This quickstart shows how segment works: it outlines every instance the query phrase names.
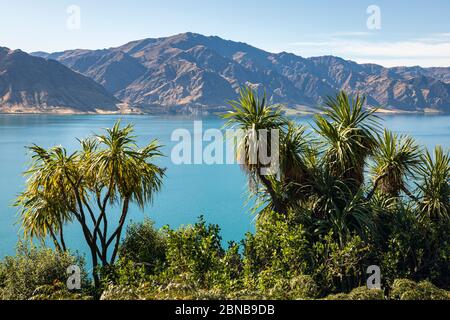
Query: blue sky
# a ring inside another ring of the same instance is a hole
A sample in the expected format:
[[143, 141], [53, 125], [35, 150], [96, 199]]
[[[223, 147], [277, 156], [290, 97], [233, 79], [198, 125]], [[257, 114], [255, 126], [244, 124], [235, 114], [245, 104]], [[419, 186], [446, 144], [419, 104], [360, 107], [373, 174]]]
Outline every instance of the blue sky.
[[[450, 0], [389, 0], [315, 0], [311, 1], [293, 0], [142, 0], [70, 0], [16, 0], [12, 1], [0, 0], [0, 46], [29, 51], [57, 51], [76, 48], [96, 49], [120, 45], [135, 39], [166, 36], [188, 31], [217, 36], [227, 39], [246, 42], [257, 47], [273, 52], [288, 51], [305, 57], [330, 54], [361, 62], [372, 62], [388, 66], [399, 65], [450, 66]], [[372, 15], [367, 13], [367, 8], [374, 4], [380, 9], [381, 29], [369, 29], [366, 22]], [[66, 12], [69, 5], [76, 5], [80, 10], [80, 29], [72, 30], [67, 27], [67, 21], [72, 16]]]

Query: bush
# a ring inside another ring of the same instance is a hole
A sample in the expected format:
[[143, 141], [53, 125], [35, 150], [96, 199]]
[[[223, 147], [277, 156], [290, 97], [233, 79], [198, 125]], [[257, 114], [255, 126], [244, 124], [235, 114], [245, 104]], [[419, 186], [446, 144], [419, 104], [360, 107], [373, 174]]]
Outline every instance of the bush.
[[76, 265], [80, 267], [82, 271], [82, 288], [86, 287], [87, 281], [86, 273], [84, 270], [84, 262], [81, 258], [72, 256], [68, 253], [61, 253], [48, 248], [38, 248], [32, 245], [28, 245], [23, 242], [18, 242], [16, 257], [6, 257], [1, 264], [1, 268], [0, 298], [8, 300], [23, 300], [31, 298], [34, 294], [36, 289], [48, 285], [53, 285], [56, 283], [66, 283], [67, 279], [67, 268], [72, 265]]
[[317, 285], [311, 276], [303, 275], [292, 278], [290, 282], [291, 293], [292, 299], [307, 299], [316, 298], [319, 293], [319, 289]]
[[406, 279], [398, 279], [393, 282], [392, 290], [390, 295], [391, 299], [402, 300], [450, 300], [450, 292], [443, 290], [438, 288], [428, 281], [424, 281], [417, 283], [413, 281]]
[[[139, 234], [152, 234], [155, 238], [164, 239], [165, 253], [165, 262], [151, 274], [143, 272], [143, 266], [135, 263], [130, 259], [122, 258], [104, 274], [104, 297], [113, 299], [121, 297], [125, 299], [136, 297], [139, 292], [139, 299], [206, 299], [206, 297], [214, 297], [218, 299], [225, 299], [228, 295], [241, 289], [242, 261], [239, 251], [239, 245], [235, 243], [230, 243], [228, 251], [223, 249], [221, 243], [220, 230], [217, 225], [208, 225], [201, 216], [199, 220], [195, 225], [180, 228], [175, 231], [166, 226], [163, 231], [156, 236], [151, 223], [133, 225], [127, 237], [128, 239], [139, 238]], [[139, 246], [129, 246], [127, 252], [134, 252], [136, 247], [149, 245], [141, 242]], [[128, 245], [139, 241], [127, 241]], [[136, 250], [141, 253], [147, 250]], [[143, 292], [142, 286], [148, 291]], [[142, 233], [138, 230], [147, 230]], [[154, 289], [149, 291], [150, 287]]]
[[268, 270], [275, 270], [279, 274], [290, 277], [307, 273], [311, 264], [311, 257], [308, 249], [309, 243], [306, 237], [306, 233], [302, 225], [294, 223], [287, 217], [271, 212], [260, 218], [257, 225], [257, 232], [253, 234], [248, 233], [243, 243], [244, 249], [244, 266], [247, 277], [257, 276], [261, 271]]
[[360, 288], [353, 289], [348, 296], [349, 296], [350, 300], [384, 300], [384, 294], [382, 290], [376, 289], [369, 289], [366, 287], [358, 287]]
[[44, 285], [40, 287], [36, 288], [37, 289], [33, 292], [33, 296], [29, 299], [31, 300], [88, 300], [92, 300], [93, 297], [85, 294], [79, 293], [74, 293], [69, 291], [65, 283], [57, 282], [51, 285]]
[[149, 276], [146, 272], [145, 266], [141, 265], [137, 265], [132, 261], [121, 258], [113, 265], [106, 268], [101, 268], [101, 281], [104, 288], [109, 286], [110, 284], [125, 285], [129, 285], [131, 286], [145, 282], [148, 280]]
[[342, 293], [328, 296], [325, 300], [384, 300], [384, 295], [382, 290], [374, 289], [369, 289], [366, 287], [359, 287], [355, 289], [354, 289], [348, 294], [344, 294]]
[[315, 256], [315, 267], [313, 273], [314, 278], [322, 290], [322, 293], [339, 292], [347, 292], [363, 284], [366, 278], [366, 269], [369, 264], [368, 260], [370, 252], [370, 247], [358, 236], [354, 236], [348, 239], [343, 247], [333, 239], [333, 234], [330, 232], [323, 240], [314, 244], [313, 249]]
[[[314, 281], [310, 276], [297, 276], [291, 279], [281, 278], [275, 278], [273, 282], [273, 286], [261, 292], [261, 293], [266, 299], [285, 300], [300, 300], [311, 299], [316, 298], [318, 294], [318, 290], [317, 286]], [[262, 282], [267, 282], [267, 278], [260, 278], [260, 287], [262, 287]]]
[[375, 244], [377, 253], [376, 257], [382, 257], [378, 263], [383, 271], [383, 282], [386, 287], [391, 287], [395, 279], [407, 278], [416, 281], [426, 280], [428, 279], [441, 287], [448, 289], [450, 285], [450, 276], [448, 267], [450, 263], [450, 223], [432, 222], [420, 219], [419, 214], [414, 208], [405, 208], [401, 205], [397, 205], [386, 212], [382, 212], [379, 216], [379, 233]]
[[[298, 299], [315, 297], [333, 292], [348, 292], [364, 283], [366, 278], [366, 269], [369, 264], [371, 247], [358, 236], [349, 236], [341, 245], [335, 238], [331, 231], [325, 237], [319, 237], [313, 242], [312, 238], [305, 230], [304, 226], [296, 221], [294, 216], [285, 216], [273, 213], [267, 213], [258, 221], [256, 234], [248, 234], [244, 242], [244, 265], [246, 286], [254, 289], [256, 284], [256, 290], [268, 295], [274, 299]], [[315, 288], [314, 292], [306, 294], [301, 292], [295, 295], [290, 287], [290, 279], [301, 278], [305, 275], [310, 275]]]
[[221, 261], [225, 253], [221, 245], [220, 228], [216, 225], [207, 225], [202, 216], [199, 220], [195, 225], [182, 228], [175, 231], [166, 226], [167, 260], [167, 269], [165, 270], [166, 276], [172, 279], [181, 274], [189, 274], [193, 285], [206, 287], [214, 283], [214, 274], [221, 270]]
[[166, 259], [166, 243], [163, 233], [154, 228], [154, 224], [150, 219], [146, 219], [141, 223], [132, 223], [127, 228], [126, 235], [119, 249], [119, 255], [121, 259], [132, 261], [137, 265], [141, 265], [145, 266], [146, 271], [153, 274], [157, 269], [161, 269]]

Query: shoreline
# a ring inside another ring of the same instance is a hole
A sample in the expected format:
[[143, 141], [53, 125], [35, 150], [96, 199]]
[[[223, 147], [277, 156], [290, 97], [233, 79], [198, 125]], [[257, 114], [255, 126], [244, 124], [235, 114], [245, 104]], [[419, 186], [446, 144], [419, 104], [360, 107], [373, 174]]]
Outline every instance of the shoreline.
[[[31, 110], [26, 112], [20, 111], [0, 111], [0, 115], [49, 115], [62, 116], [85, 115], [115, 115], [119, 116], [123, 115], [162, 116], [216, 116], [227, 113], [225, 111], [219, 112], [214, 110], [201, 112], [169, 112], [147, 112], [136, 108], [131, 110], [114, 111], [100, 110], [99, 109], [95, 112], [74, 111], [73, 109], [65, 109], [42, 111]], [[384, 115], [449, 115], [450, 112], [445, 112], [433, 109], [426, 109], [422, 111], [413, 111], [394, 109], [388, 109], [380, 108], [374, 113]], [[309, 116], [322, 113], [320, 110], [309, 107], [303, 107], [299, 108], [282, 108], [283, 113], [288, 116]]]

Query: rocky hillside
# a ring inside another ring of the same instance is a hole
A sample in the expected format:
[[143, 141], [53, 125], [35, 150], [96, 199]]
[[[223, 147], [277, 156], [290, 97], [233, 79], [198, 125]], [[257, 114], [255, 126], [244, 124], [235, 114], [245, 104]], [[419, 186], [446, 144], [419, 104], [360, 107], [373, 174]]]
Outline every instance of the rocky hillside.
[[344, 89], [354, 94], [359, 93], [367, 96], [369, 105], [392, 110], [450, 112], [450, 68], [387, 68], [371, 64], [359, 64], [332, 56], [316, 57], [307, 59], [288, 53], [273, 54], [242, 43], [224, 40], [218, 37], [208, 37], [197, 34], [187, 33], [165, 38], [147, 39], [131, 42], [119, 47], [102, 50], [74, 50], [50, 54], [41, 52], [34, 55], [59, 61], [70, 68], [95, 80], [121, 100], [145, 108], [157, 108], [183, 110], [202, 108], [215, 109], [226, 105], [226, 101], [234, 97], [241, 85], [250, 85], [265, 89], [274, 102], [286, 104], [289, 108], [306, 109], [313, 109], [319, 105], [323, 97]]
[[0, 112], [29, 113], [40, 113], [45, 112], [66, 113], [111, 112], [117, 111], [119, 100], [99, 84], [91, 79], [69, 69], [58, 62], [32, 56], [19, 50], [13, 51], [6, 48], [0, 47]]

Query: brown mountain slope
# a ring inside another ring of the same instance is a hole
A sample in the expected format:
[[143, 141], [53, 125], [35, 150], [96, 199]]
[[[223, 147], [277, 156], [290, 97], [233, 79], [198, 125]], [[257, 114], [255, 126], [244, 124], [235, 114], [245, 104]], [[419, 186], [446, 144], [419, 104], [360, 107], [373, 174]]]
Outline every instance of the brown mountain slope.
[[265, 88], [269, 97], [276, 103], [282, 103], [293, 108], [304, 106], [314, 108], [322, 102], [322, 98], [343, 89], [353, 94], [359, 93], [367, 95], [369, 106], [410, 111], [424, 111], [430, 109], [445, 112], [450, 111], [450, 69], [444, 68], [425, 69], [421, 68], [387, 68], [372, 64], [360, 64], [332, 56], [316, 57], [307, 59], [285, 52], [277, 54], [267, 52], [243, 43], [224, 40], [218, 37], [208, 37], [198, 34], [186, 33], [170, 37], [134, 41], [119, 47], [102, 50], [75, 50], [52, 54], [36, 53], [40, 56], [57, 60], [76, 71], [80, 72], [103, 84], [118, 98], [126, 102], [144, 107], [159, 107], [182, 109], [194, 106], [212, 109], [227, 105], [227, 100], [235, 97], [239, 88], [244, 85]]
[[119, 100], [100, 85], [91, 79], [69, 69], [58, 62], [31, 56], [19, 50], [14, 51], [0, 47], [0, 112], [34, 113], [47, 112], [69, 113], [102, 112], [116, 112]]

